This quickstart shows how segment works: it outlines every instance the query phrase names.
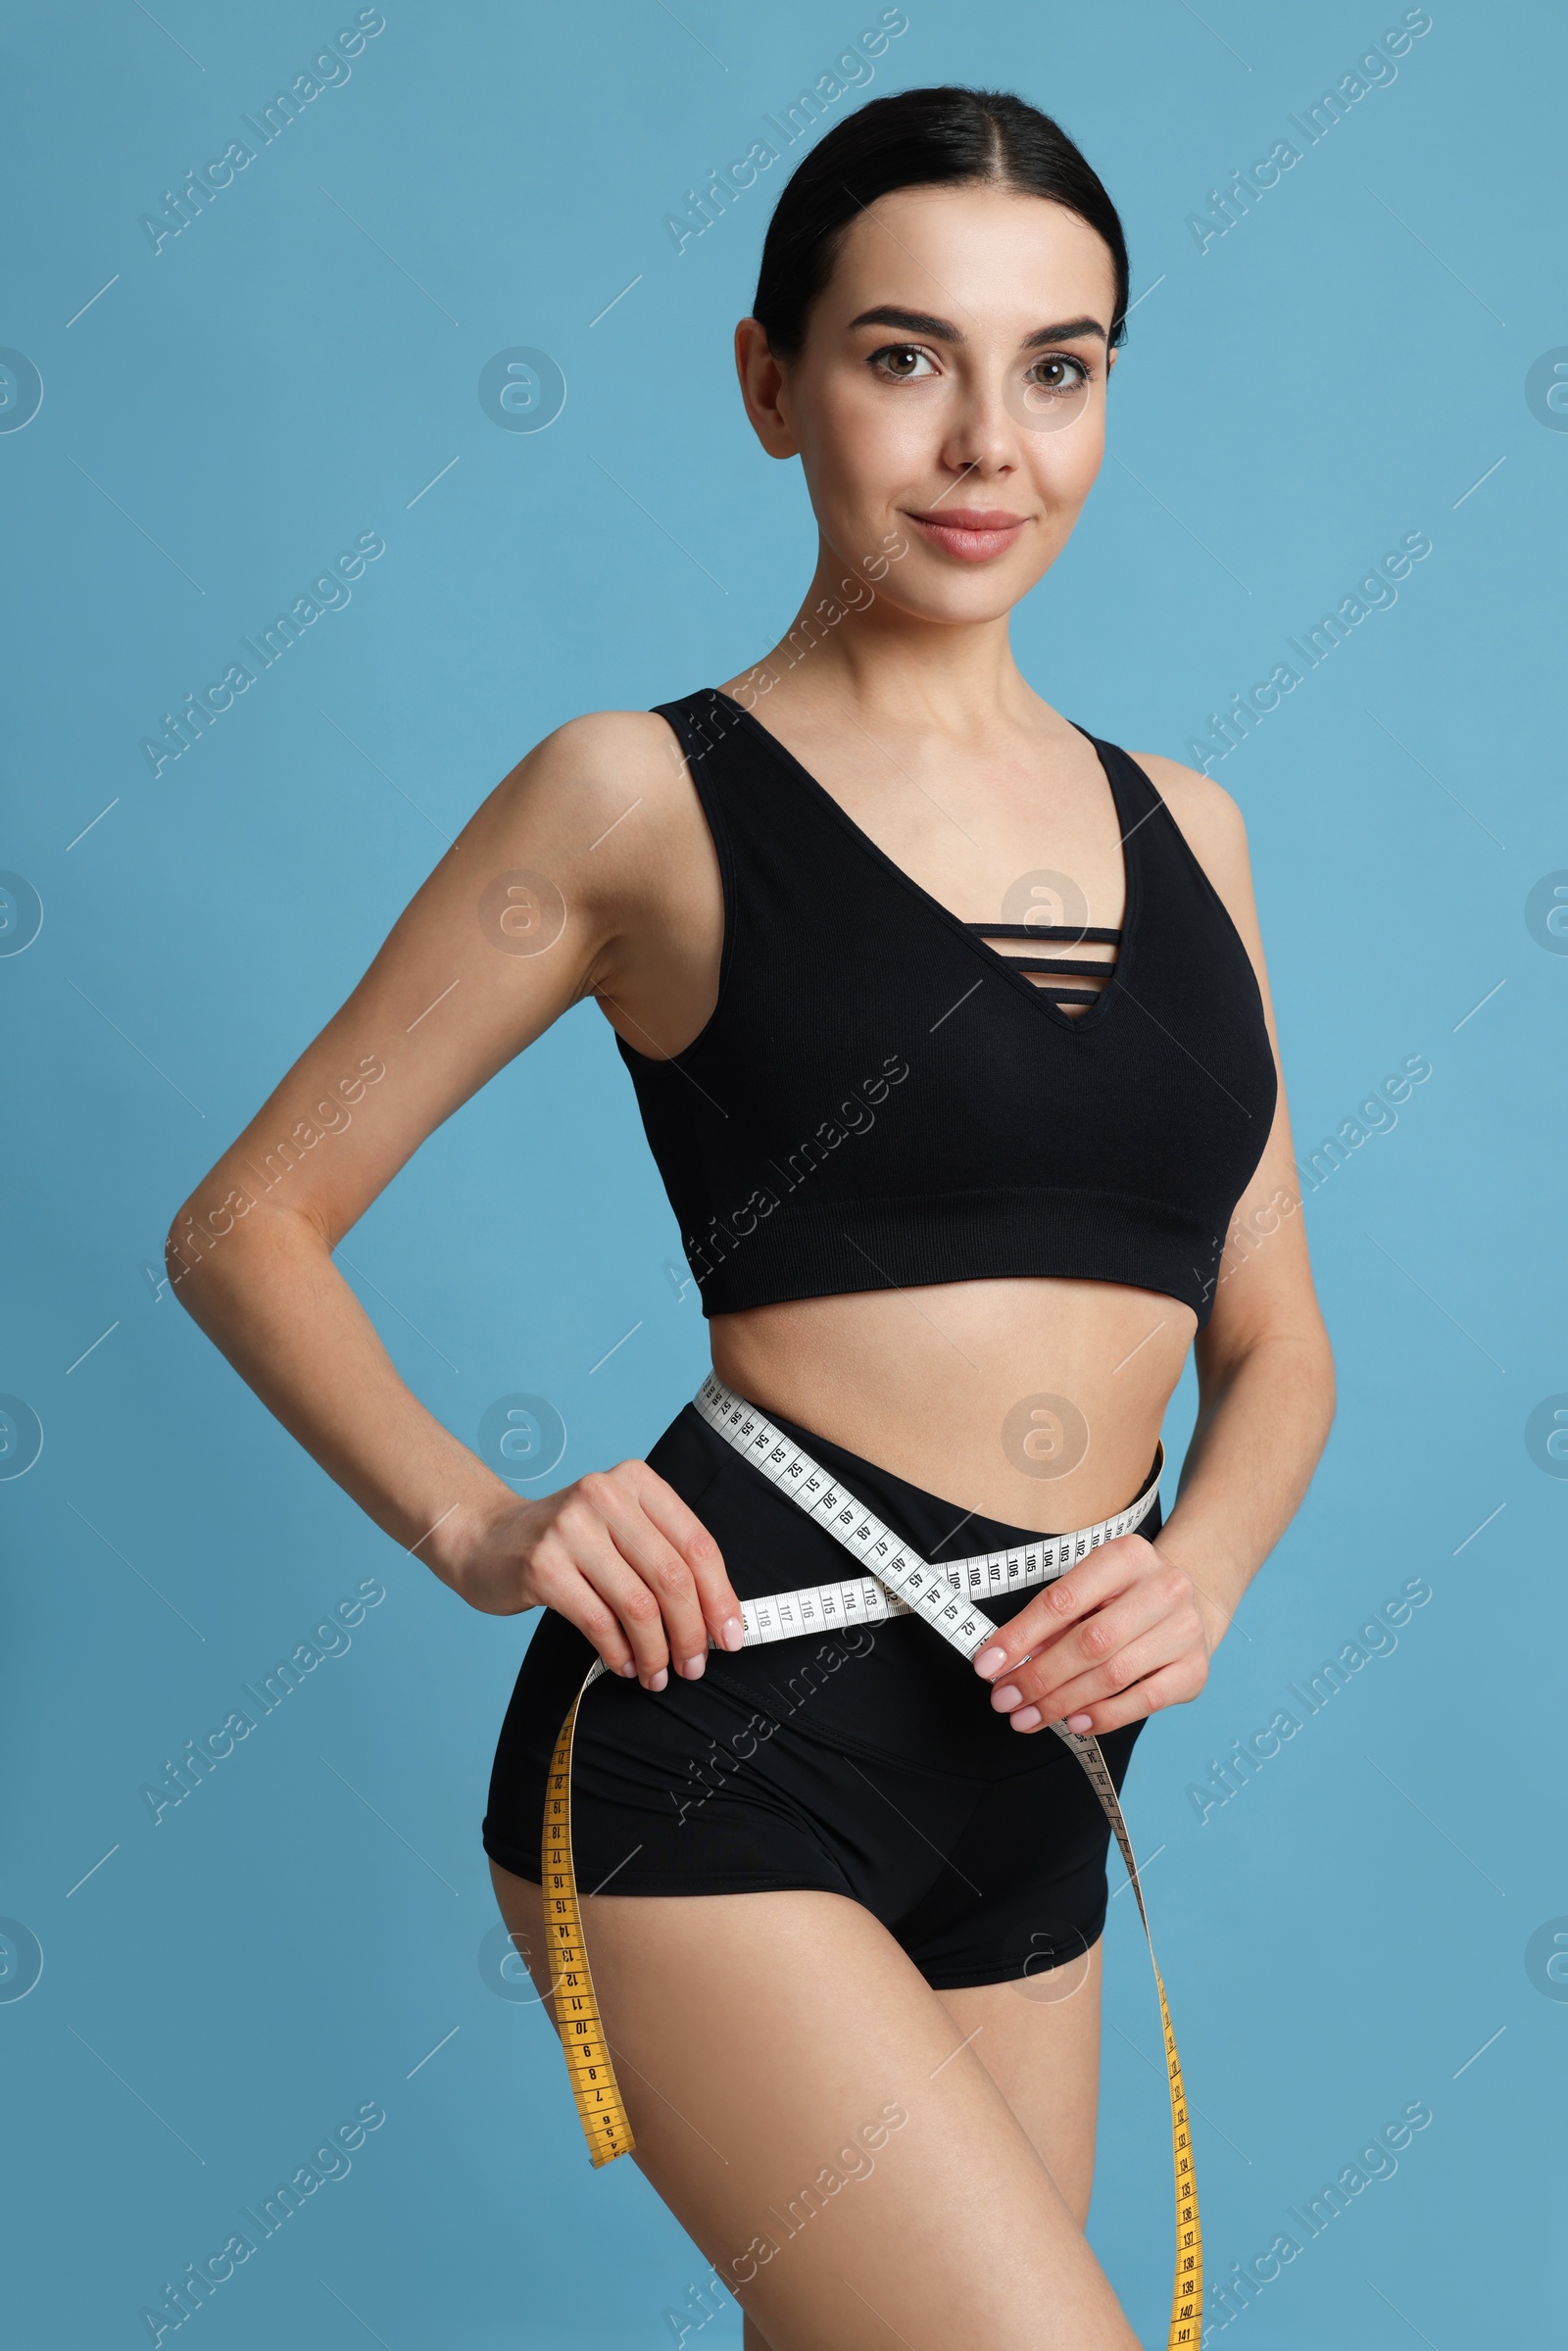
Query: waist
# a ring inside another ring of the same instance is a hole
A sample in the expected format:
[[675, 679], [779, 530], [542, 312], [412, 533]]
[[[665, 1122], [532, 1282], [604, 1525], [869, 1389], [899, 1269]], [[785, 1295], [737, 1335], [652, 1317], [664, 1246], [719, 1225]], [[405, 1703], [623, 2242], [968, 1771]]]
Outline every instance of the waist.
[[[844, 1553], [830, 1534], [688, 1404], [648, 1451], [648, 1461], [690, 1505], [718, 1541], [737, 1596], [746, 1601], [801, 1582], [826, 1581], [848, 1572]], [[1025, 1526], [992, 1516], [914, 1482], [820, 1432], [770, 1410], [767, 1417], [785, 1438], [795, 1443], [924, 1559], [935, 1564], [1015, 1549], [1047, 1536], [1070, 1534], [1080, 1522], [1064, 1516], [1048, 1528]], [[1148, 1489], [1158, 1459], [1157, 1444], [1115, 1506], [1124, 1508]], [[1025, 1592], [985, 1602], [999, 1623], [1029, 1595]], [[1152, 1540], [1162, 1519], [1157, 1496], [1139, 1530]]]
[[[849, 1751], [872, 1751], [958, 1775], [1022, 1768], [1037, 1761], [985, 1700], [966, 1658], [912, 1614], [876, 1625], [727, 1652], [712, 1651], [706, 1671], [714, 1682], [760, 1713], [795, 1722], [802, 1675], [811, 1680], [809, 1709], [800, 1724]], [[648, 1461], [687, 1502], [717, 1543], [736, 1597], [745, 1603], [835, 1584], [845, 1576], [848, 1555], [820, 1520], [804, 1510], [688, 1404], [649, 1450]], [[766, 1416], [932, 1566], [1012, 1548], [1045, 1533], [1071, 1533], [1070, 1520], [1047, 1529], [1024, 1528], [969, 1508], [772, 1411]], [[982, 1604], [991, 1623], [1004, 1624], [1033, 1597], [1033, 1588], [985, 1594]], [[581, 1637], [564, 1626], [579, 1675], [591, 1652]], [[1152, 1541], [1161, 1524], [1157, 1497], [1138, 1531]], [[1131, 1503], [1148, 1474], [1132, 1479], [1120, 1503]]]
[[1035, 1533], [1062, 1532], [1111, 1515], [1136, 1493], [1152, 1458], [1192, 1334], [1194, 1318], [1169, 1298], [1103, 1283], [984, 1281], [920, 1290], [804, 1300], [716, 1318], [710, 1326], [714, 1370], [730, 1389], [768, 1413], [963, 1509]]

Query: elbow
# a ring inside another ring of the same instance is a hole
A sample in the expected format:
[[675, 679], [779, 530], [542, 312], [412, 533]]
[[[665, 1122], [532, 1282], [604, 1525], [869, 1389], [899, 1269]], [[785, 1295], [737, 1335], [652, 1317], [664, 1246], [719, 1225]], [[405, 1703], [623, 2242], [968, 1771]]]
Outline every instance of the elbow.
[[1319, 1400], [1325, 1434], [1335, 1415], [1337, 1396], [1336, 1366], [1333, 1348], [1326, 1324], [1314, 1298], [1311, 1309], [1298, 1335], [1311, 1366], [1309, 1377]]
[[215, 1206], [201, 1191], [188, 1197], [176, 1212], [164, 1242], [164, 1262], [172, 1295], [190, 1308], [195, 1276], [221, 1252], [255, 1203], [252, 1194], [233, 1186]]
[[1336, 1371], [1332, 1345], [1320, 1315], [1314, 1311], [1238, 1336], [1233, 1333], [1220, 1345], [1211, 1329], [1200, 1335], [1195, 1347], [1200, 1396], [1210, 1412], [1244, 1380], [1261, 1379], [1268, 1384], [1303, 1444], [1311, 1443], [1315, 1459], [1326, 1444], [1336, 1415]]
[[192, 1292], [196, 1277], [217, 1242], [191, 1202], [187, 1201], [175, 1215], [164, 1242], [164, 1264], [171, 1295], [188, 1310], [192, 1309]]
[[1289, 1341], [1295, 1400], [1294, 1415], [1303, 1433], [1310, 1431], [1314, 1439], [1314, 1459], [1321, 1454], [1331, 1432], [1337, 1409], [1337, 1385], [1335, 1359], [1329, 1336], [1320, 1318], [1314, 1318], [1316, 1327]]

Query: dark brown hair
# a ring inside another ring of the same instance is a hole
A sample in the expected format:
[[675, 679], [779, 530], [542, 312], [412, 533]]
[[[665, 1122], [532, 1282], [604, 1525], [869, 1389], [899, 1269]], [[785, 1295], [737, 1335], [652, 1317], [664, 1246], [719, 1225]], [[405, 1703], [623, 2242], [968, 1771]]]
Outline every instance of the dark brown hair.
[[1105, 243], [1113, 265], [1115, 291], [1109, 340], [1113, 346], [1124, 339], [1129, 287], [1129, 261], [1119, 217], [1104, 187], [1075, 144], [1054, 120], [1011, 93], [949, 85], [905, 91], [870, 101], [841, 122], [805, 157], [782, 190], [766, 233], [753, 314], [764, 327], [774, 356], [789, 359], [802, 349], [811, 305], [829, 280], [846, 229], [858, 213], [882, 196], [906, 187], [990, 183], [1056, 202], [1082, 219]]

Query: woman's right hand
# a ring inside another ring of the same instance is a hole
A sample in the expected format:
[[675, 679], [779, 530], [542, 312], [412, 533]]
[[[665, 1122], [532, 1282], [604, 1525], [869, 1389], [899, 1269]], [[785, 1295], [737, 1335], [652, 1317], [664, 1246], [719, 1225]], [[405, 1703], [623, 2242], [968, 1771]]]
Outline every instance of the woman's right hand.
[[723, 1649], [741, 1648], [745, 1630], [717, 1543], [692, 1510], [645, 1461], [630, 1458], [608, 1471], [590, 1473], [560, 1492], [534, 1499], [516, 1497], [501, 1507], [447, 1578], [460, 1596], [481, 1612], [507, 1615], [544, 1604], [564, 1617], [587, 1637], [611, 1672], [637, 1677], [650, 1691], [666, 1688], [670, 1663], [687, 1680], [703, 1675], [710, 1637]]

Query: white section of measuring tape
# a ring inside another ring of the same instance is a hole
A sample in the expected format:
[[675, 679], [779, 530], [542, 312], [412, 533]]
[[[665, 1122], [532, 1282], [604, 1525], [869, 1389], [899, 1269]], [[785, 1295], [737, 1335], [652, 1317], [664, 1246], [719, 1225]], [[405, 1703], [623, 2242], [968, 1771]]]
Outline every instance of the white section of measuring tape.
[[871, 1571], [862, 1577], [741, 1602], [747, 1646], [823, 1630], [880, 1622], [905, 1613], [922, 1614], [965, 1656], [973, 1656], [995, 1627], [980, 1610], [963, 1604], [984, 1597], [1001, 1597], [1052, 1581], [1104, 1543], [1136, 1530], [1152, 1508], [1158, 1494], [1158, 1468], [1144, 1492], [1119, 1513], [1089, 1528], [1054, 1537], [1042, 1536], [1026, 1544], [932, 1565], [891, 1534], [887, 1527], [763, 1415], [710, 1374], [694, 1400], [698, 1411], [727, 1442]]

